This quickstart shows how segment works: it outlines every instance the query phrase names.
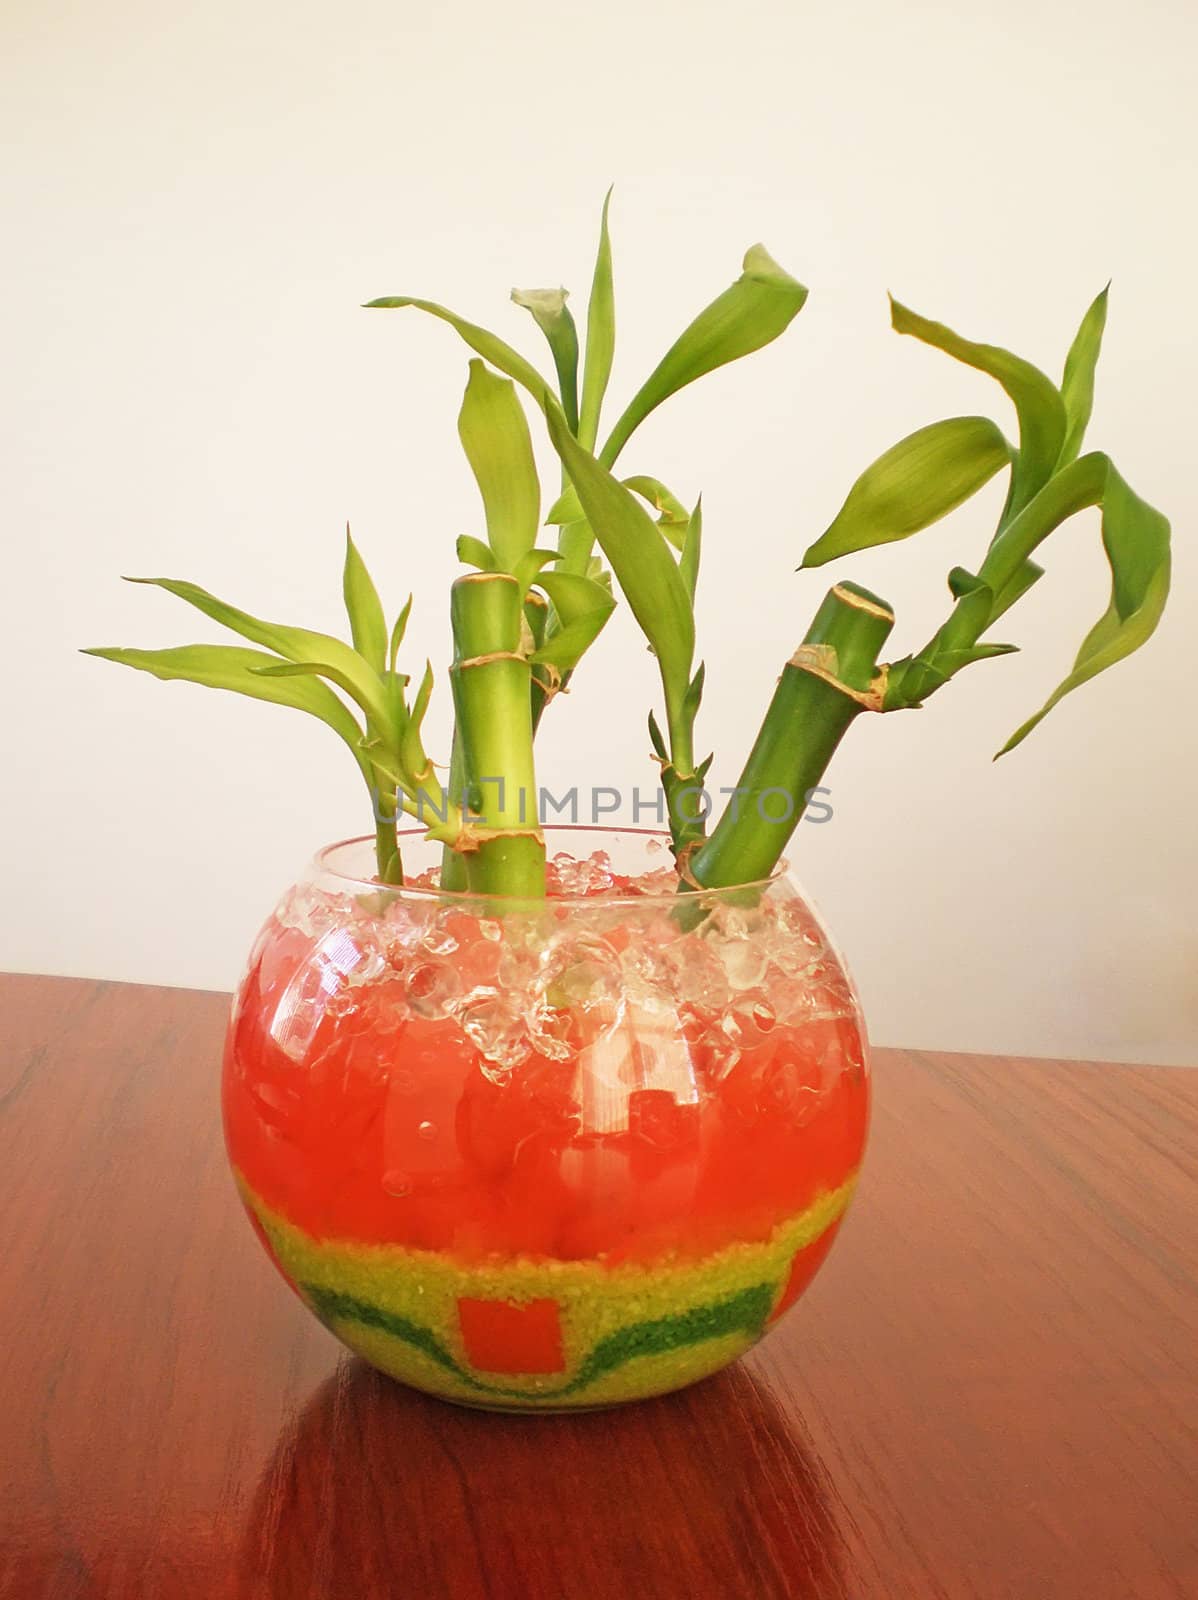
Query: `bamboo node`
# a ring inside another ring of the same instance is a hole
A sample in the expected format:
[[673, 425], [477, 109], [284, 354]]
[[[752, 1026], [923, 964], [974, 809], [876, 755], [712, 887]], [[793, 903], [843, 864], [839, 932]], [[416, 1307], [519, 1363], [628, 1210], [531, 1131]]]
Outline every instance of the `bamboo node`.
[[831, 591], [843, 604], [891, 623], [895, 620], [893, 611], [887, 606], [878, 604], [859, 593], [838, 583]]
[[546, 705], [557, 693], [569, 693], [568, 687], [564, 682], [562, 673], [554, 664], [547, 662], [535, 664], [545, 672], [545, 678], [540, 677], [535, 667], [531, 673], [532, 680], [542, 692]]
[[495, 651], [463, 659], [454, 663], [454, 668], [460, 672], [469, 668], [487, 665], [497, 661], [512, 660], [525, 664], [528, 658], [519, 651]]
[[886, 670], [885, 666], [875, 675], [867, 689], [861, 691], [839, 678], [839, 661], [835, 647], [825, 644], [803, 644], [797, 649], [787, 664], [821, 679], [866, 710], [881, 711], [885, 688]]
[[706, 887], [695, 876], [690, 866], [690, 860], [695, 851], [706, 841], [697, 838], [690, 841], [679, 850], [675, 857], [675, 866], [681, 880], [694, 890], [702, 890]]
[[539, 827], [521, 828], [490, 828], [468, 823], [463, 826], [453, 847], [464, 853], [476, 851], [484, 845], [498, 839], [530, 838], [543, 845], [543, 833]]

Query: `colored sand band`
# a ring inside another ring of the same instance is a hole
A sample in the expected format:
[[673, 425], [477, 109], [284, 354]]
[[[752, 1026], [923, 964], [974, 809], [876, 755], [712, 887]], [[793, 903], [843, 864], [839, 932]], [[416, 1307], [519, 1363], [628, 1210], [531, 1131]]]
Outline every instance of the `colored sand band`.
[[[260, 1224], [280, 1266], [318, 1315], [342, 1341], [403, 1382], [451, 1399], [531, 1406], [597, 1404], [666, 1391], [717, 1370], [756, 1342], [773, 1314], [785, 1308], [808, 1255], [812, 1272], [851, 1197], [855, 1176], [776, 1228], [765, 1242], [735, 1244], [695, 1262], [668, 1259], [651, 1265], [527, 1259], [471, 1264], [437, 1252], [314, 1238], [269, 1209], [239, 1176], [244, 1200]], [[485, 1312], [494, 1310], [498, 1331], [488, 1340]], [[529, 1337], [521, 1347], [521, 1320], [528, 1324]]]
[[674, 1316], [628, 1326], [606, 1337], [589, 1353], [576, 1376], [564, 1385], [537, 1396], [518, 1388], [507, 1388], [485, 1383], [460, 1366], [433, 1333], [399, 1317], [394, 1317], [378, 1308], [307, 1284], [299, 1286], [322, 1320], [331, 1326], [344, 1320], [379, 1329], [416, 1347], [481, 1395], [507, 1399], [556, 1401], [579, 1392], [605, 1373], [616, 1370], [635, 1357], [660, 1354], [729, 1334], [742, 1333], [759, 1339], [778, 1286], [761, 1283], [713, 1305], [695, 1307]]

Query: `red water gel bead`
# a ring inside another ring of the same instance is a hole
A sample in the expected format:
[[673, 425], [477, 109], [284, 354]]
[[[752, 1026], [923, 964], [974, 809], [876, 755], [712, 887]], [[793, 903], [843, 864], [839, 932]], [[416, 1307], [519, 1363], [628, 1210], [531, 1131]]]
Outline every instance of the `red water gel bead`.
[[480, 1371], [509, 1374], [546, 1374], [563, 1372], [565, 1366], [561, 1337], [559, 1306], [553, 1299], [535, 1299], [522, 1304], [510, 1301], [462, 1298], [457, 1301], [460, 1328], [468, 1359]]

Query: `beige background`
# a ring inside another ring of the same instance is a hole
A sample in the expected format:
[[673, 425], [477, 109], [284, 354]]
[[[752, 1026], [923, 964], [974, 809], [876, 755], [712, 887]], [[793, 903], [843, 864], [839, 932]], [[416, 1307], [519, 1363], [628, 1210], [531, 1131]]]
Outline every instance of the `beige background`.
[[[454, 433], [466, 356], [448, 331], [409, 314], [367, 315], [358, 302], [389, 291], [435, 294], [540, 354], [508, 287], [565, 282], [584, 308], [599, 201], [611, 179], [621, 339], [612, 396], [625, 398], [679, 327], [736, 273], [744, 247], [759, 237], [813, 292], [783, 344], [677, 400], [639, 434], [625, 461], [705, 500], [708, 545], [699, 619], [710, 678], [701, 731], [731, 783], [764, 700], [827, 581], [791, 570], [865, 462], [911, 428], [954, 411], [1008, 411], [989, 381], [888, 332], [885, 289], [974, 336], [1009, 344], [1055, 373], [1085, 303], [1112, 276], [1112, 317], [1091, 438], [1174, 520], [1178, 546], [1173, 611], [1150, 650], [1066, 703], [1019, 753], [992, 768], [989, 756], [1062, 675], [1107, 591], [1095, 517], [1053, 539], [1049, 575], [1011, 622], [1023, 656], [975, 669], [922, 713], [860, 724], [831, 772], [835, 821], [803, 829], [793, 858], [852, 961], [877, 1039], [914, 1045], [1165, 1061], [1198, 1059], [1194, 668], [1195, 95], [1198, 14], [1190, 4], [916, 3], [495, 5], [158, 3], [0, 5], [0, 179], [3, 185], [0, 418], [6, 696], [0, 965], [178, 984], [229, 986], [261, 916], [318, 842], [365, 826], [355, 772], [326, 730], [276, 710], [128, 674], [72, 653], [82, 643], [176, 644], [216, 633], [169, 597], [120, 585], [120, 571], [187, 576], [264, 615], [337, 627], [341, 527], [348, 516], [391, 604], [417, 590], [410, 654], [444, 661], [453, 536], [476, 526], [474, 494]], [[642, 721], [655, 689], [650, 660], [621, 614], [545, 734], [545, 782], [651, 783]], [[860, 557], [842, 569], [896, 603], [898, 651], [919, 643], [944, 611], [946, 569], [976, 557], [1001, 490], [918, 541]]]

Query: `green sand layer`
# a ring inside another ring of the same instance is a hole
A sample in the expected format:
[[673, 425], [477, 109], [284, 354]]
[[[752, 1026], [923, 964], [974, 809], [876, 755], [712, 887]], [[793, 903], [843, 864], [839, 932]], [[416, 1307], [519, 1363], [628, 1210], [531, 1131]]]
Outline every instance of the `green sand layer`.
[[[466, 1403], [532, 1409], [607, 1404], [668, 1392], [715, 1372], [756, 1343], [783, 1293], [795, 1254], [818, 1240], [844, 1213], [854, 1187], [854, 1176], [781, 1225], [764, 1243], [735, 1244], [698, 1261], [667, 1260], [647, 1265], [532, 1259], [468, 1263], [434, 1252], [314, 1238], [269, 1209], [239, 1175], [243, 1198], [259, 1220], [283, 1269], [321, 1320], [349, 1347], [393, 1378], [441, 1397]], [[550, 1299], [559, 1307], [564, 1371], [548, 1374], [487, 1373], [473, 1368], [463, 1342], [457, 1306], [460, 1299], [493, 1300], [517, 1304]]]

